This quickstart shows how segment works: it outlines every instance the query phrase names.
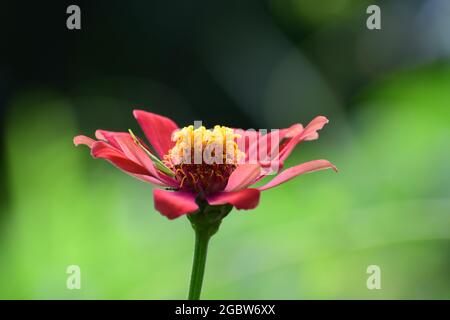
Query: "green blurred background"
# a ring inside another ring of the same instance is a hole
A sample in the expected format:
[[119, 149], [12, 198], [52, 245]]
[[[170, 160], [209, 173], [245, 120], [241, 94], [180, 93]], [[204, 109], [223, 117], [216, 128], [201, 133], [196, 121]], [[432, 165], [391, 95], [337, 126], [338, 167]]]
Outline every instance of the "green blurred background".
[[[248, 128], [279, 128], [298, 122], [305, 123], [320, 114], [331, 119], [318, 141], [301, 144], [286, 165], [323, 158], [334, 162], [341, 172], [324, 171], [303, 176], [263, 193], [259, 207], [252, 211], [234, 211], [225, 219], [218, 234], [211, 240], [202, 298], [211, 299], [450, 299], [450, 152], [448, 140], [450, 133], [450, 2], [445, 0], [415, 1], [310, 0], [264, 1], [205, 1], [179, 1], [81, 1], [27, 4], [7, 3], [2, 11], [4, 49], [0, 54], [0, 107], [2, 136], [0, 154], [0, 299], [184, 299], [187, 294], [193, 249], [193, 232], [185, 216], [171, 222], [153, 209], [152, 187], [120, 172], [104, 161], [93, 160], [85, 147], [74, 148], [71, 138], [79, 133], [92, 136], [96, 128], [140, 132], [130, 111], [138, 107], [174, 118], [180, 126], [202, 119], [207, 126], [217, 124]], [[65, 8], [73, 2], [82, 8], [82, 30], [67, 31]], [[66, 267], [75, 264], [81, 267], [81, 290], [66, 289]], [[381, 30], [366, 29], [367, 5], [378, 4], [381, 8]], [[380, 265], [382, 290], [367, 290], [367, 266]]]

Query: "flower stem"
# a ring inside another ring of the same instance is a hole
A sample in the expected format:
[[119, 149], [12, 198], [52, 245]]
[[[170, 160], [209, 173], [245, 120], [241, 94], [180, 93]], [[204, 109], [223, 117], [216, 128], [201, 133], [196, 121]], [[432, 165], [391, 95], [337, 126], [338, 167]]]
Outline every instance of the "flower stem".
[[201, 292], [203, 280], [206, 261], [207, 256], [207, 252], [210, 235], [204, 230], [196, 230], [195, 235], [195, 248], [192, 269], [190, 284], [189, 295], [188, 300], [199, 300]]
[[222, 220], [231, 210], [233, 206], [226, 204], [228, 205], [211, 206], [204, 202], [199, 201], [199, 210], [195, 213], [187, 215], [188, 218], [195, 232], [195, 246], [193, 262], [188, 299], [191, 300], [199, 300], [201, 292], [205, 268], [208, 246], [209, 240], [218, 230]]

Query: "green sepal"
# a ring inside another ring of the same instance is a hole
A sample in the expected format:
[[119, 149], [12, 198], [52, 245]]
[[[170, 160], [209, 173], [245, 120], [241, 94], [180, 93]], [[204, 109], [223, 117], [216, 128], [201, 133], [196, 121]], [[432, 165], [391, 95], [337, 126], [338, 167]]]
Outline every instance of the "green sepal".
[[155, 165], [157, 169], [165, 174], [170, 176], [173, 177], [175, 176], [174, 172], [167, 167], [163, 162], [144, 147], [134, 134], [130, 128], [128, 131], [136, 144], [150, 157], [152, 161]]
[[210, 205], [205, 201], [201, 201], [197, 200], [197, 204], [199, 205], [199, 210], [194, 213], [188, 214], [187, 217], [189, 219], [194, 230], [197, 232], [203, 233], [210, 237], [215, 234], [218, 230], [223, 218], [225, 218], [231, 210], [232, 210], [233, 206], [228, 204], [222, 205], [218, 205], [214, 206]]

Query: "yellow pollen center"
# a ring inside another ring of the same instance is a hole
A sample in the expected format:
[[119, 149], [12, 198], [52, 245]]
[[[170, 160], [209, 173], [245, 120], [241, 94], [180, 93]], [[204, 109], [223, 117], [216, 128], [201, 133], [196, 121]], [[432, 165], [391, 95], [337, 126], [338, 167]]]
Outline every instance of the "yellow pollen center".
[[186, 188], [199, 193], [208, 194], [223, 190], [227, 183], [229, 177], [244, 156], [243, 152], [239, 150], [236, 141], [240, 136], [234, 133], [233, 129], [223, 126], [216, 125], [213, 129], [207, 129], [203, 126], [195, 129], [193, 125], [183, 128], [175, 132], [172, 137], [175, 145], [164, 158], [164, 163], [175, 172], [175, 178], [180, 182], [180, 188]]

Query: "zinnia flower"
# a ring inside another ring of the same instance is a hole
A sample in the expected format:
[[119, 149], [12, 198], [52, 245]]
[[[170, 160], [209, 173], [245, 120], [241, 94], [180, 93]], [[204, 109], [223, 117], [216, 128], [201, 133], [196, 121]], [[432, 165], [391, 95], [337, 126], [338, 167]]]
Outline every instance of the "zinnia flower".
[[[315, 117], [305, 128], [300, 124], [295, 124], [288, 128], [271, 131], [265, 134], [220, 126], [216, 126], [212, 129], [190, 126], [181, 129], [170, 119], [160, 115], [135, 109], [133, 113], [153, 149], [131, 132], [112, 132], [98, 129], [95, 134], [97, 141], [82, 135], [74, 137], [75, 145], [85, 144], [91, 149], [92, 157], [105, 159], [131, 176], [164, 188], [156, 188], [153, 192], [155, 209], [171, 220], [187, 214], [196, 232], [196, 243], [189, 299], [199, 299], [202, 282], [208, 242], [211, 236], [216, 233], [222, 220], [233, 207], [240, 209], [253, 209], [258, 205], [261, 191], [275, 187], [299, 175], [328, 168], [337, 169], [328, 160], [314, 160], [282, 170], [285, 160], [300, 142], [318, 139], [318, 131], [329, 121], [322, 116]], [[275, 176], [267, 183], [257, 187], [251, 187], [268, 175]]]
[[[157, 189], [153, 191], [155, 209], [170, 219], [198, 211], [199, 206], [196, 200], [201, 199], [212, 205], [230, 204], [238, 209], [253, 209], [258, 205], [261, 191], [275, 187], [301, 174], [328, 168], [336, 169], [328, 160], [313, 160], [281, 171], [267, 184], [252, 189], [251, 186], [266, 176], [275, 174], [267, 167], [274, 166], [281, 170], [285, 161], [297, 144], [303, 141], [317, 139], [319, 130], [328, 122], [327, 118], [320, 116], [315, 118], [304, 128], [298, 123], [288, 128], [270, 132], [265, 137], [258, 133], [252, 132], [255, 136], [253, 144], [246, 146], [246, 150], [239, 150], [237, 140], [244, 138], [235, 132], [243, 131], [217, 126], [212, 131], [201, 127], [196, 129], [192, 126], [179, 129], [175, 122], [163, 116], [136, 109], [133, 113], [156, 154], [140, 139], [136, 138], [131, 132], [112, 132], [98, 129], [95, 135], [98, 141], [82, 135], [74, 137], [75, 145], [84, 144], [91, 148], [92, 157], [105, 159], [132, 176], [155, 185], [164, 187], [168, 190]], [[188, 160], [192, 159], [197, 149], [203, 151], [215, 143], [231, 143], [235, 146], [229, 149], [234, 153], [230, 155], [230, 150], [224, 150], [224, 159], [233, 159], [222, 163], [183, 163], [183, 151], [186, 155], [186, 148], [192, 149], [191, 156]], [[279, 143], [277, 154], [271, 155], [269, 149], [276, 149], [269, 144], [276, 132]], [[262, 148], [266, 148], [268, 154], [265, 159], [258, 159], [257, 154]], [[195, 139], [203, 145], [195, 150]], [[257, 160], [257, 163], [248, 163], [249, 159]], [[247, 135], [248, 141], [253, 139]]]

